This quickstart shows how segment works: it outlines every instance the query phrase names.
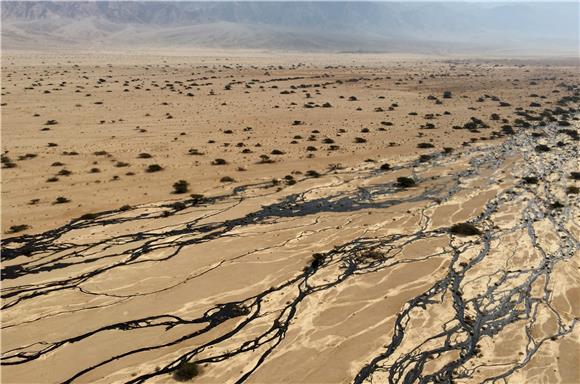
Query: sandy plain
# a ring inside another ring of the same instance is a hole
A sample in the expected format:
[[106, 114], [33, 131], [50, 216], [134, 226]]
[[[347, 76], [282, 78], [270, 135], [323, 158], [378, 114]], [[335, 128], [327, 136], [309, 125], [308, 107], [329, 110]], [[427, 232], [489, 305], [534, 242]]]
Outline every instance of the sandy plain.
[[[2, 68], [2, 263], [2, 382], [173, 382], [175, 369], [190, 361], [200, 370], [193, 381], [210, 383], [475, 382], [578, 383], [580, 309], [577, 109], [580, 102], [578, 62], [563, 60], [489, 60], [361, 55], [144, 55], [12, 54], [3, 57]], [[467, 222], [476, 228], [473, 234], [456, 233], [451, 226]], [[188, 193], [174, 194], [172, 185], [179, 179], [189, 182]], [[156, 163], [161, 170], [147, 172]]]

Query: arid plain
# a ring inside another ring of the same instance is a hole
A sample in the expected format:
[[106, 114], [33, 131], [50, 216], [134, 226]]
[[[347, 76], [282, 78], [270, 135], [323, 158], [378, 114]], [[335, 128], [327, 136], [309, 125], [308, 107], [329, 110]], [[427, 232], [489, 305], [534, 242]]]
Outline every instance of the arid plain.
[[577, 60], [486, 60], [389, 55], [225, 53], [198, 52], [194, 55], [48, 54], [11, 54], [2, 56], [2, 382], [174, 382], [188, 362], [195, 383], [306, 383], [441, 382], [579, 383], [580, 342], [579, 209], [578, 117], [580, 77]]

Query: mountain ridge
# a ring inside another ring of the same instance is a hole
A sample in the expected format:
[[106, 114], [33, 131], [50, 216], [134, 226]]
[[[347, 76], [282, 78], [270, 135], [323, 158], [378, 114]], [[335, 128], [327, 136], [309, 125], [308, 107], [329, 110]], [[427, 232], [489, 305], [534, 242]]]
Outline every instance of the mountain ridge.
[[453, 50], [472, 49], [511, 49], [537, 46], [537, 49], [560, 47], [573, 51], [578, 44], [577, 3], [515, 3], [511, 4], [459, 3], [333, 2], [115, 2], [108, 1], [72, 2], [46, 2], [6, 1], [1, 3], [2, 17], [2, 45], [7, 48], [68, 46], [153, 47], [157, 46], [331, 51], [360, 50], [426, 52], [444, 48]]

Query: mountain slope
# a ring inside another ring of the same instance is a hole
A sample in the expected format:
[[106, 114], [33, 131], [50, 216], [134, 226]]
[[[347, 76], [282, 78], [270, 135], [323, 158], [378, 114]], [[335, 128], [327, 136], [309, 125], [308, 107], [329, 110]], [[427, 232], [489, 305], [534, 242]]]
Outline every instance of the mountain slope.
[[539, 50], [548, 47], [559, 47], [574, 51], [578, 43], [578, 3], [526, 3], [504, 4], [466, 3], [298, 2], [63, 2], [21, 2], [10, 1], [1, 3], [3, 48], [54, 47], [160, 47], [203, 47], [339, 51], [343, 50], [372, 51], [430, 51], [443, 48], [456, 50], [477, 49], [507, 49], [533, 47]]

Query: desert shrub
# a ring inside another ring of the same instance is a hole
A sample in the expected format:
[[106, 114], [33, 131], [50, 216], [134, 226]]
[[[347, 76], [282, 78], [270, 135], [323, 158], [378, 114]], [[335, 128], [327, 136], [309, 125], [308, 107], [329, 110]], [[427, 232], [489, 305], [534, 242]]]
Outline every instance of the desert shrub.
[[93, 220], [97, 218], [98, 216], [98, 214], [96, 213], [88, 213], [83, 215], [78, 219], [85, 220]]
[[203, 201], [204, 197], [204, 195], [200, 194], [190, 194], [191, 199], [193, 204], [196, 204]]
[[8, 233], [15, 233], [19, 232], [24, 231], [30, 228], [30, 226], [26, 224], [22, 224], [18, 225], [12, 225], [7, 232]]
[[18, 156], [18, 160], [21, 161], [30, 159], [38, 157], [37, 156], [37, 154], [30, 153], [26, 153], [28, 154]]
[[501, 128], [502, 132], [505, 134], [511, 135], [515, 133], [514, 129], [509, 125], [503, 125]]
[[2, 154], [1, 157], [2, 168], [15, 168], [16, 166], [16, 164], [6, 155]]
[[229, 176], [225, 176], [220, 179], [220, 182], [226, 183], [227, 182], [232, 182], [236, 181], [231, 177]]
[[159, 171], [163, 170], [163, 169], [160, 165], [156, 164], [152, 164], [148, 166], [145, 171], [148, 173], [158, 172]]
[[174, 193], [176, 194], [180, 194], [188, 192], [189, 187], [189, 183], [187, 181], [183, 180], [179, 180], [173, 184]]
[[274, 163], [274, 160], [270, 159], [271, 158], [267, 155], [263, 154], [261, 155], [260, 156], [260, 160], [256, 163], [259, 164], [269, 164]]
[[385, 171], [387, 171], [391, 169], [391, 168], [390, 164], [386, 163], [385, 163], [380, 166], [380, 170]]
[[323, 255], [319, 253], [315, 253], [312, 255], [312, 259], [310, 263], [310, 268], [312, 269], [316, 269], [322, 265], [324, 261], [324, 255]]
[[471, 224], [467, 223], [458, 223], [450, 227], [450, 231], [452, 234], [464, 236], [470, 236], [481, 235], [481, 231], [478, 228]]
[[452, 98], [452, 92], [450, 91], [444, 91], [443, 94], [443, 98], [449, 99]]
[[153, 156], [148, 153], [139, 153], [137, 157], [141, 159], [145, 159], [152, 158], [152, 157]]
[[189, 381], [195, 377], [200, 374], [200, 369], [196, 363], [188, 362], [184, 362], [177, 367], [173, 373], [173, 378], [177, 381], [182, 382]]
[[183, 210], [187, 208], [187, 205], [183, 202], [175, 202], [167, 205], [175, 211], [179, 211]]
[[320, 175], [317, 171], [313, 170], [309, 170], [304, 174], [308, 177], [311, 177], [316, 178], [320, 177]]
[[55, 199], [54, 204], [62, 204], [70, 202], [70, 199], [67, 198], [62, 196], [60, 196]]
[[523, 177], [524, 182], [528, 184], [537, 184], [538, 182], [538, 178], [534, 176], [525, 176], [527, 177]]
[[397, 185], [402, 188], [407, 188], [415, 186], [416, 184], [415, 180], [411, 178], [407, 177], [398, 177], [397, 180]]
[[226, 160], [221, 158], [216, 158], [218, 159], [214, 159], [211, 163], [213, 165], [226, 165], [227, 163], [227, 161]]
[[188, 154], [191, 155], [202, 155], [204, 154], [197, 149], [193, 148], [192, 148], [188, 150]]
[[366, 139], [359, 137], [355, 137], [354, 142], [357, 143], [366, 143], [367, 141]]
[[430, 143], [419, 143], [418, 145], [417, 143], [417, 148], [425, 149], [430, 148], [434, 148], [434, 145]]

